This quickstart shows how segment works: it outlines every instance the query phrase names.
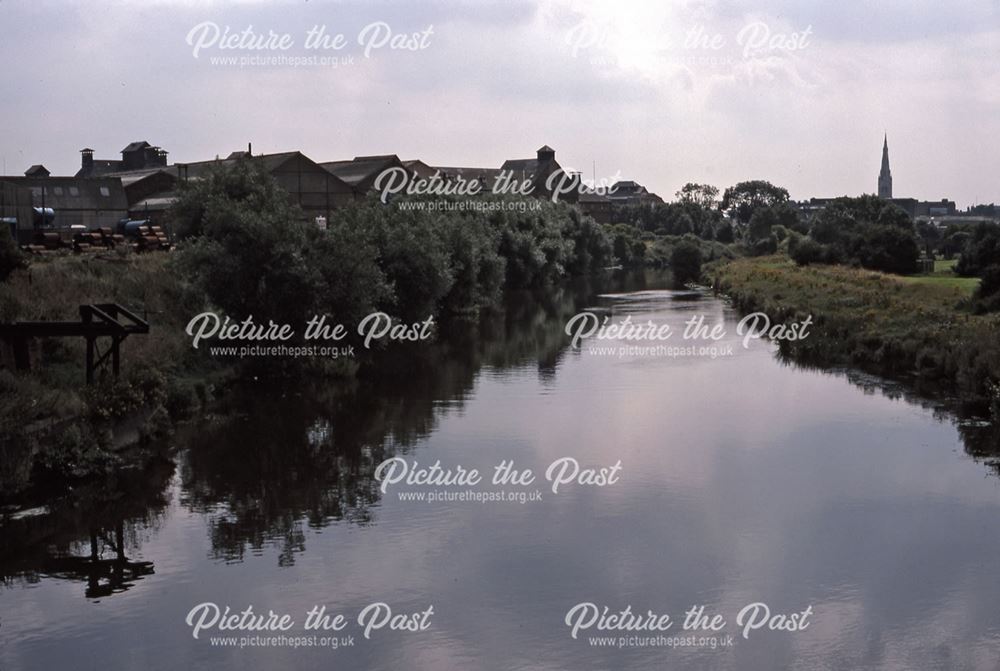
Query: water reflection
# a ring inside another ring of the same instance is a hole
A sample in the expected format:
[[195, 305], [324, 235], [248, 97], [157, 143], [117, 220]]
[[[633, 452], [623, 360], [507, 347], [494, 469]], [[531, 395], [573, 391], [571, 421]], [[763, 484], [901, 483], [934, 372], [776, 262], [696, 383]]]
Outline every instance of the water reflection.
[[[302, 380], [293, 385], [248, 381], [224, 399], [211, 416], [180, 431], [172, 441], [182, 448], [173, 461], [159, 459], [140, 472], [121, 473], [51, 502], [48, 514], [5, 521], [0, 546], [0, 576], [11, 589], [31, 585], [50, 578], [80, 583], [82, 596], [93, 600], [124, 592], [154, 573], [154, 565], [165, 557], [142, 557], [143, 541], [156, 534], [166, 509], [176, 504], [203, 520], [208, 534], [208, 559], [239, 563], [273, 548], [279, 568], [295, 567], [319, 530], [340, 523], [362, 528], [377, 524], [383, 509], [373, 474], [375, 466], [389, 455], [406, 454], [432, 434], [444, 418], [464, 413], [485, 373], [493, 381], [532, 372], [543, 388], [553, 388], [570, 352], [564, 326], [571, 315], [588, 308], [616, 314], [645, 315], [665, 310], [687, 314], [706, 309], [703, 294], [650, 292], [657, 278], [625, 275], [606, 283], [579, 282], [542, 295], [514, 295], [503, 310], [475, 320], [455, 320], [441, 325], [440, 338], [430, 346], [393, 348], [380, 353], [378, 366], [363, 369], [357, 381]], [[940, 420], [955, 422], [968, 454], [983, 462], [991, 475], [1000, 474], [994, 431], [956, 418], [939, 399], [929, 400], [898, 384], [850, 371], [835, 371], [866, 391], [933, 409]], [[648, 484], [638, 474], [635, 481], [645, 496], [674, 494], [672, 528], [685, 530], [685, 538], [699, 538], [699, 527], [680, 482]], [[815, 547], [829, 547], [825, 566], [865, 572], [837, 548], [857, 531], [834, 526], [829, 538], [805, 527], [797, 533], [816, 535]], [[670, 537], [654, 521], [637, 522], [617, 541], [615, 557], [640, 556], [649, 538]], [[720, 567], [694, 561], [695, 545], [685, 543], [671, 548], [675, 561], [690, 557], [700, 572], [674, 575], [674, 584], [708, 584], [720, 580]], [[574, 575], [582, 582], [602, 573], [606, 555], [579, 558], [548, 583], [530, 589], [551, 591]], [[724, 500], [740, 492], [740, 475], [755, 468], [739, 454], [729, 458], [742, 467], [725, 471]], [[517, 558], [494, 556], [487, 563], [493, 578], [508, 571]], [[774, 462], [774, 472], [795, 465], [796, 453], [788, 452]], [[659, 402], [661, 392], [640, 386], [641, 402]], [[501, 422], [535, 422], [544, 431], [544, 420], [519, 416], [497, 417]], [[617, 502], [621, 514], [638, 515], [637, 503]], [[612, 585], [600, 586], [609, 602], [620, 597]], [[736, 547], [747, 539], [738, 535], [717, 544]], [[809, 574], [799, 582], [822, 585], [823, 576]], [[601, 520], [609, 511], [582, 511]], [[499, 593], [483, 597], [500, 601], [509, 597]], [[746, 525], [760, 524], [756, 517], [746, 517]], [[505, 412], [505, 407], [489, 408], [494, 415]], [[724, 412], [714, 421], [725, 422]]]
[[380, 353], [378, 366], [362, 370], [358, 380], [350, 383], [309, 380], [278, 387], [268, 382], [244, 385], [224, 401], [213, 421], [197, 426], [182, 464], [183, 504], [208, 518], [214, 558], [236, 561], [271, 544], [280, 548], [279, 565], [293, 566], [296, 555], [306, 549], [306, 529], [317, 529], [341, 520], [363, 526], [373, 523], [380, 492], [373, 476], [376, 465], [387, 457], [407, 453], [415, 443], [431, 434], [442, 414], [461, 411], [481, 369], [486, 366], [495, 374], [533, 364], [541, 381], [553, 379], [566, 346], [563, 324], [593, 292], [585, 282], [540, 296], [520, 295], [512, 298], [504, 311], [488, 314], [477, 320], [455, 320], [441, 324], [438, 341], [419, 348], [400, 346]]
[[144, 539], [155, 532], [168, 503], [167, 488], [174, 470], [173, 462], [157, 458], [143, 470], [122, 472], [79, 488], [70, 495], [56, 499], [37, 513], [5, 520], [0, 539], [0, 581], [10, 587], [36, 584], [47, 577], [84, 583], [83, 595], [89, 599], [97, 599], [128, 590], [144, 577], [154, 573], [154, 562], [131, 558], [140, 552]]

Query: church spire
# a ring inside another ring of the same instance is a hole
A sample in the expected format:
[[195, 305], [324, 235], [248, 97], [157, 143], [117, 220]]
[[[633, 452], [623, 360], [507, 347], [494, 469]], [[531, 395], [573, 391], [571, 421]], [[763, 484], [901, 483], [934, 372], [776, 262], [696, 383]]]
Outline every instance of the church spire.
[[892, 178], [890, 168], [888, 153], [887, 134], [884, 134], [884, 140], [882, 154], [881, 168], [878, 179], [878, 197], [885, 199], [892, 199]]

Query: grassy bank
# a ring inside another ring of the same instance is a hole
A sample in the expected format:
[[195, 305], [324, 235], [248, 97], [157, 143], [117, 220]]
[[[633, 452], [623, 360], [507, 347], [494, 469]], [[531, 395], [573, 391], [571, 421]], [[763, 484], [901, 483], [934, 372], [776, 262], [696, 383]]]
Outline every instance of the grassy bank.
[[1000, 315], [972, 315], [968, 304], [976, 280], [956, 282], [949, 276], [905, 277], [840, 266], [818, 265], [799, 267], [783, 256], [738, 259], [711, 267], [705, 272], [718, 290], [731, 297], [736, 307], [745, 312], [763, 311], [776, 321], [797, 320], [811, 314], [815, 324], [808, 339], [794, 343], [784, 343], [788, 354], [802, 361], [822, 365], [853, 365], [876, 373], [930, 383], [954, 395], [977, 411], [992, 411], [994, 418], [1000, 417], [1000, 402], [996, 385], [1000, 377]]
[[198, 299], [174, 270], [172, 254], [109, 253], [101, 256], [66, 255], [37, 259], [0, 284], [0, 322], [33, 321], [78, 321], [80, 304], [116, 302], [146, 318], [151, 323], [150, 334], [127, 337], [121, 348], [121, 375], [117, 380], [106, 375], [93, 386], [85, 386], [85, 344], [83, 338], [47, 338], [34, 340], [30, 351], [32, 370], [29, 374], [0, 369], [0, 492], [9, 496], [28, 486], [103, 473], [130, 462], [128, 451], [122, 447], [123, 425], [133, 436], [150, 437], [168, 432], [173, 422], [191, 414], [212, 396], [212, 388], [224, 375], [209, 362], [196, 360], [183, 330]]

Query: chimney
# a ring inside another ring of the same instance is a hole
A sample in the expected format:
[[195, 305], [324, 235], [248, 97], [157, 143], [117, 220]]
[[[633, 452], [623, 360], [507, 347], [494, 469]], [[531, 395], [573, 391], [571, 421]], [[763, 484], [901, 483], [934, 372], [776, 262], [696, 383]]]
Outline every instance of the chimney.
[[82, 169], [88, 171], [93, 168], [94, 154], [94, 150], [90, 148], [85, 148], [80, 150], [82, 158]]
[[252, 156], [252, 143], [248, 142], [247, 156], [250, 157]]

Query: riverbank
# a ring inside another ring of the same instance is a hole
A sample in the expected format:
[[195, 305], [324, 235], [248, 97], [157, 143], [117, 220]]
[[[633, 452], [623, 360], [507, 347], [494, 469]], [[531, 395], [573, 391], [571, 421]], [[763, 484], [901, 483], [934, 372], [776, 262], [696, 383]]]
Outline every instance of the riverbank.
[[797, 266], [784, 255], [736, 259], [708, 267], [703, 274], [717, 291], [728, 296], [736, 308], [744, 312], [762, 311], [775, 321], [795, 321], [812, 314], [814, 325], [809, 339], [782, 343], [782, 352], [800, 362], [823, 366], [849, 365], [889, 377], [903, 379], [953, 394], [966, 411], [1000, 418], [1000, 315], [973, 315], [970, 306], [970, 287], [940, 282], [916, 282], [911, 278], [842, 266]]
[[209, 401], [228, 375], [224, 367], [194, 357], [182, 331], [193, 303], [189, 288], [172, 269], [172, 254], [109, 253], [100, 255], [66, 255], [37, 259], [0, 284], [0, 322], [68, 320], [77, 316], [80, 304], [113, 302], [129, 307], [151, 323], [150, 334], [129, 336], [121, 345], [121, 374], [118, 378], [104, 377], [92, 386], [85, 385], [85, 347], [84, 338], [51, 338], [35, 340], [30, 351], [32, 368], [29, 375], [0, 369], [0, 390], [5, 398], [0, 408], [0, 491], [10, 497], [33, 486], [69, 482], [105, 473], [143, 459], [142, 444], [169, 433], [174, 423], [194, 414]]

